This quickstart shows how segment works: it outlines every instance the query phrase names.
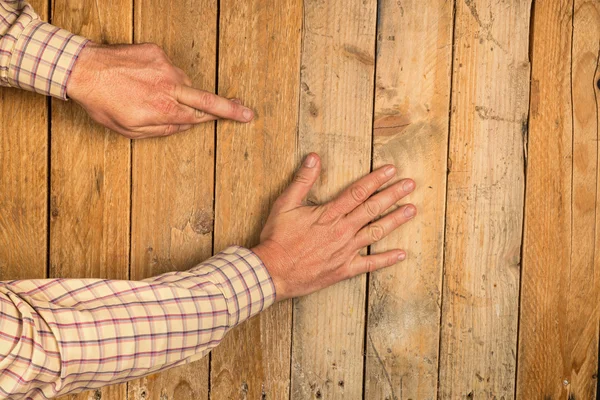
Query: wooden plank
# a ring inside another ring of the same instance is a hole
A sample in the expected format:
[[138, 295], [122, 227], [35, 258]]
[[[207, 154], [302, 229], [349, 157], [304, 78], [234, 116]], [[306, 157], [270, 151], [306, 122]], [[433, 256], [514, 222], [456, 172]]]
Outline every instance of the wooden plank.
[[[220, 6], [219, 94], [242, 99], [243, 103], [255, 110], [255, 120], [248, 125], [223, 121], [218, 123], [215, 247], [215, 253], [230, 244], [250, 246], [257, 244], [261, 227], [266, 221], [271, 204], [288, 183], [296, 167], [295, 158], [298, 113], [300, 49], [302, 14], [302, 3], [294, 0], [254, 0], [242, 2], [223, 0]], [[285, 399], [289, 396], [291, 329], [291, 301], [276, 304], [265, 312], [230, 332], [221, 345], [213, 351], [211, 375], [211, 399]]]
[[598, 351], [598, 263], [594, 262], [596, 242], [595, 232], [598, 152], [598, 114], [597, 89], [600, 30], [600, 6], [592, 2], [576, 0], [536, 5], [535, 13], [532, 67], [532, 86], [526, 219], [519, 350], [519, 363], [517, 396], [525, 400], [533, 394], [550, 398], [594, 398], [596, 390]]
[[586, 0], [574, 0], [571, 78], [573, 127], [572, 192], [572, 212], [571, 231], [572, 237], [570, 281], [567, 325], [569, 329], [568, 344], [570, 366], [567, 389], [571, 398], [579, 399], [596, 398], [596, 393], [598, 366], [598, 324], [599, 320], [598, 305], [600, 287], [596, 280], [599, 276], [600, 266], [594, 262], [596, 247], [596, 208], [598, 149], [598, 105], [596, 96], [598, 92], [597, 80], [600, 51], [600, 3]]
[[[128, 279], [129, 257], [129, 201], [130, 151], [129, 140], [98, 125], [75, 103], [52, 100], [51, 152], [50, 249], [50, 277], [86, 277], [120, 279]], [[90, 0], [75, 2], [63, 0], [52, 0], [53, 24], [97, 42], [119, 43], [131, 41], [132, 31], [131, 0], [121, 0], [114, 2], [98, 4]], [[95, 390], [96, 396], [114, 399], [124, 399], [126, 394], [126, 384]], [[69, 398], [86, 399], [90, 394], [84, 393]]]
[[[302, 157], [313, 150], [321, 155], [323, 168], [322, 177], [313, 190], [311, 200], [319, 204], [330, 200], [349, 184], [370, 171], [376, 20], [376, 0], [350, 2], [339, 0], [325, 2], [313, 0], [306, 0], [305, 4], [300, 105], [299, 150]], [[292, 364], [292, 399], [318, 398], [333, 399], [361, 398], [363, 391], [363, 376], [366, 276], [362, 275], [306, 297], [294, 301]]]
[[407, 260], [397, 266], [372, 273], [369, 282], [366, 375], [365, 399], [387, 399], [408, 398], [431, 399], [436, 397], [438, 370], [438, 357], [446, 183], [446, 172], [452, 48], [453, 2], [442, 0], [427, 2], [417, 0], [403, 1], [401, 5], [393, 0], [385, 0], [380, 4], [377, 39], [377, 55], [373, 167], [389, 163], [395, 164], [403, 177], [411, 177], [416, 181], [418, 190], [404, 201], [413, 203], [423, 212], [417, 220], [406, 225], [372, 247], [372, 252], [378, 253], [396, 248], [406, 249], [409, 255]]
[[522, 280], [517, 385], [517, 398], [524, 399], [543, 396], [547, 398], [567, 398], [568, 387], [562, 383], [567, 379], [568, 367], [568, 303], [571, 265], [572, 177], [573, 133], [571, 94], [572, 10], [574, 4], [571, 0], [552, 2], [536, 2], [533, 23], [531, 100], [530, 109], [526, 198]]
[[[132, 160], [132, 255], [131, 274], [133, 279], [141, 279], [174, 270], [186, 270], [211, 256], [213, 229], [214, 150], [214, 123], [205, 123], [185, 132], [170, 137], [151, 139], [134, 142]], [[196, 0], [183, 3], [177, 1], [141, 0], [135, 2], [135, 43], [154, 42], [163, 48], [174, 64], [183, 69], [193, 81], [194, 86], [210, 91], [215, 89], [216, 63], [217, 2], [208, 0]], [[194, 363], [132, 382], [129, 387], [130, 400], [156, 400], [165, 398], [208, 399], [208, 357]]]
[[529, 0], [516, 1], [505, 4], [490, 0], [456, 2], [451, 121], [448, 166], [445, 265], [443, 288], [439, 398], [510, 398], [514, 396], [519, 287], [520, 260], [524, 199], [524, 137], [527, 127], [530, 65], [528, 58], [529, 28], [531, 4]]
[[[0, 280], [42, 278], [46, 277], [47, 249], [48, 143], [48, 114], [46, 97], [16, 89], [2, 87], [0, 91]], [[47, 20], [48, 12], [47, 1], [35, 0], [30, 3], [43, 20]]]

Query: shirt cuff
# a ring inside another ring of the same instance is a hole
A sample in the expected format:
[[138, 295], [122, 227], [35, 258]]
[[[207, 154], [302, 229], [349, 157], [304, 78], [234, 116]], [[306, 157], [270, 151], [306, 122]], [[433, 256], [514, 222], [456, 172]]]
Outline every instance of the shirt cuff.
[[[215, 255], [206, 262], [194, 268], [189, 272], [199, 269], [204, 273], [208, 272], [214, 277], [213, 281], [221, 290], [225, 297], [229, 315], [227, 324], [230, 328], [242, 322], [259, 313], [273, 304], [276, 296], [275, 287], [268, 271], [258, 256], [249, 249], [237, 246], [231, 246]], [[211, 267], [211, 272], [205, 270]]]
[[65, 100], [67, 99], [66, 90], [68, 80], [77, 58], [80, 52], [89, 41], [88, 39], [75, 35], [65, 30], [39, 20], [35, 20], [26, 26], [18, 37], [10, 62], [8, 73], [8, 82], [10, 86], [16, 87]]

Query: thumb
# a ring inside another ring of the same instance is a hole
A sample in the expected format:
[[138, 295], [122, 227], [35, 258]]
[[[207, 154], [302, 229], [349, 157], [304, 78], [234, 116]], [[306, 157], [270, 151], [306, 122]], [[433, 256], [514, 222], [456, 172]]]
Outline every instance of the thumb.
[[321, 168], [320, 157], [315, 153], [310, 153], [305, 159], [301, 167], [296, 174], [292, 182], [279, 198], [278, 201], [282, 211], [284, 211], [300, 206], [319, 176]]

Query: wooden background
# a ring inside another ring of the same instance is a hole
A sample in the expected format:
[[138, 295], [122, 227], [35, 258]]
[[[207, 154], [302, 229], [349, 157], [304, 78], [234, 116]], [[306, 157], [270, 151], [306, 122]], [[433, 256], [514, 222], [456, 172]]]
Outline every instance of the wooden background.
[[32, 0], [38, 12], [53, 23], [102, 43], [157, 42], [200, 88], [239, 98], [256, 110], [256, 121], [246, 125], [228, 122], [210, 123], [173, 137], [132, 142], [93, 123], [76, 105], [10, 89], [0, 89], [0, 279], [47, 277], [85, 277], [139, 279], [172, 270], [185, 270], [230, 244], [255, 245], [270, 206], [306, 153], [316, 151], [323, 157], [324, 171], [310, 200], [325, 202], [354, 180], [382, 163], [395, 162], [404, 177], [414, 177], [419, 188], [410, 198], [421, 210], [417, 219], [372, 248], [373, 252], [401, 246], [408, 250], [409, 260], [395, 267], [348, 281], [307, 297], [281, 303], [234, 330], [210, 356], [189, 366], [72, 398], [121, 400], [224, 399], [595, 399], [598, 363], [600, 233], [598, 171], [600, 4], [597, 0], [280, 0], [120, 0], [101, 2], [74, 0]]

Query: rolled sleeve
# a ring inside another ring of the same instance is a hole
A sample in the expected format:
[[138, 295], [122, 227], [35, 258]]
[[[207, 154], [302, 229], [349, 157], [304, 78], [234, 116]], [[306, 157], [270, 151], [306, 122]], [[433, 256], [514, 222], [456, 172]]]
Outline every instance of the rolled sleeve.
[[10, 3], [0, 1], [0, 84], [32, 91], [66, 100], [66, 90], [68, 79], [80, 52], [89, 41], [85, 38], [73, 34], [67, 31], [40, 20], [38, 16], [27, 3]]

